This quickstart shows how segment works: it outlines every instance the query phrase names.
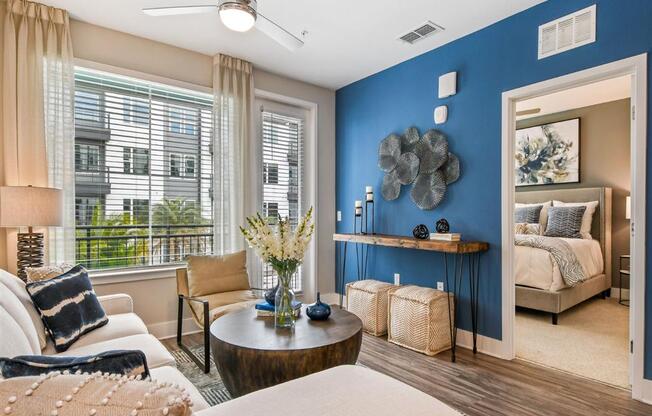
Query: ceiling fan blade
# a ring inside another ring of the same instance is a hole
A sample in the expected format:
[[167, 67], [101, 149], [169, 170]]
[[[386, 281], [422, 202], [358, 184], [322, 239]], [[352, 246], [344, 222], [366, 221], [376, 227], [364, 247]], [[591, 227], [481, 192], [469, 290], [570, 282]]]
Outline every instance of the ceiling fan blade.
[[518, 111], [515, 112], [516, 116], [520, 116], [527, 115], [536, 114], [542, 111], [541, 110], [540, 108], [531, 108], [533, 109], [529, 109]]
[[218, 10], [218, 7], [215, 5], [199, 5], [195, 6], [183, 6], [169, 7], [147, 8], [142, 9], [143, 13], [152, 16], [166, 16], [177, 15], [196, 14], [214, 12]]
[[303, 46], [304, 42], [271, 20], [259, 13], [257, 13], [259, 18], [256, 22], [256, 28], [283, 46], [292, 51], [295, 51]]

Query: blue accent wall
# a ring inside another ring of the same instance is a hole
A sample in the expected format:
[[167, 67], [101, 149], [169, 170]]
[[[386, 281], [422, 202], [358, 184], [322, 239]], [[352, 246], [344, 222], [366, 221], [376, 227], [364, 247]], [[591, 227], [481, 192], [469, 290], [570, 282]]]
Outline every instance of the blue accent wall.
[[[338, 232], [352, 232], [354, 199], [363, 199], [365, 185], [373, 185], [377, 196], [377, 231], [391, 234], [410, 235], [415, 224], [424, 223], [432, 229], [436, 220], [443, 217], [448, 219], [454, 231], [463, 233], [464, 238], [488, 241], [492, 248], [483, 257], [481, 265], [479, 329], [482, 335], [501, 339], [501, 208], [500, 204], [501, 124], [501, 92], [650, 51], [652, 44], [652, 0], [550, 0], [446, 45], [347, 86], [337, 91], [336, 111], [337, 151], [337, 209], [342, 211], [343, 219], [337, 225]], [[423, 132], [434, 127], [433, 108], [443, 104], [449, 107], [449, 121], [438, 127], [448, 135], [451, 151], [460, 156], [462, 170], [461, 180], [449, 187], [444, 203], [432, 211], [422, 211], [415, 206], [409, 196], [410, 187], [404, 186], [398, 200], [388, 202], [379, 197], [383, 174], [377, 166], [378, 143], [391, 132], [400, 133], [414, 124]], [[439, 254], [412, 250], [375, 247], [369, 251], [368, 276], [391, 282], [395, 273], [401, 273], [401, 282], [435, 287], [435, 281], [443, 281], [443, 263]], [[537, 26], [593, 4], [597, 4], [597, 42], [541, 60], [537, 59]], [[652, 378], [652, 280], [647, 279], [646, 358], [645, 378]], [[437, 77], [450, 71], [458, 71], [458, 95], [445, 99], [437, 99]], [[463, 286], [461, 328], [470, 329], [467, 288]], [[347, 281], [356, 279], [355, 252], [351, 247], [348, 254]], [[648, 236], [652, 227], [652, 204], [648, 205]], [[652, 195], [652, 178], [648, 169], [648, 195]], [[652, 146], [648, 146], [648, 163], [652, 163]], [[648, 245], [647, 260], [652, 259], [652, 246]]]

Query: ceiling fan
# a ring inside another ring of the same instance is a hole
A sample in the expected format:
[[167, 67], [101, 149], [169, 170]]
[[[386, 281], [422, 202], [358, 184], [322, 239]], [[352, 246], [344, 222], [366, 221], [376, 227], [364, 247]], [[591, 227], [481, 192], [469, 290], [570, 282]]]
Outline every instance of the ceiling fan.
[[257, 0], [219, 0], [217, 5], [176, 6], [170, 7], [145, 8], [141, 10], [146, 14], [152, 16], [164, 16], [207, 13], [218, 11], [221, 20], [224, 25], [231, 30], [239, 32], [245, 32], [254, 27], [259, 30], [283, 46], [292, 51], [296, 50], [303, 46], [303, 41], [257, 11]]

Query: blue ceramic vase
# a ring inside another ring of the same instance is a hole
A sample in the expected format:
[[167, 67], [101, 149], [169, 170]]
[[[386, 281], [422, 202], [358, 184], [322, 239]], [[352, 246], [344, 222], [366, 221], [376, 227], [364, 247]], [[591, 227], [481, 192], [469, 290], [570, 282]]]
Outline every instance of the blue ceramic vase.
[[320, 294], [318, 291], [317, 296], [317, 302], [307, 307], [306, 313], [308, 317], [312, 320], [320, 321], [328, 319], [331, 313], [331, 307], [327, 304], [321, 302], [320, 298]]
[[265, 299], [270, 305], [275, 306], [275, 298], [277, 290], [278, 290], [278, 284], [272, 288], [268, 290], [264, 293], [264, 297]]

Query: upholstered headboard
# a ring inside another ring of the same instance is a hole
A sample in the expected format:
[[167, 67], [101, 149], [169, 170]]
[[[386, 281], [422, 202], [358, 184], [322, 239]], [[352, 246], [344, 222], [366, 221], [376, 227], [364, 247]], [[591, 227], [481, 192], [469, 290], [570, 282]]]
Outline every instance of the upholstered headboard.
[[591, 233], [594, 239], [600, 241], [605, 264], [605, 273], [611, 276], [611, 232], [612, 210], [612, 189], [607, 187], [596, 187], [592, 188], [576, 188], [534, 191], [517, 191], [515, 195], [515, 201], [518, 203], [536, 203], [556, 200], [564, 202], [579, 202], [600, 201], [593, 218]]

